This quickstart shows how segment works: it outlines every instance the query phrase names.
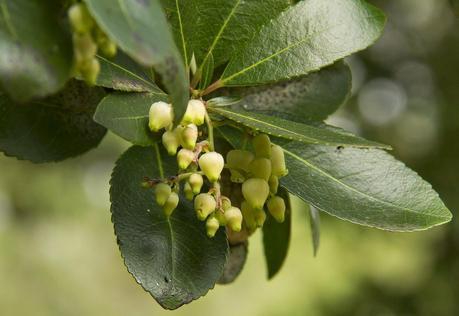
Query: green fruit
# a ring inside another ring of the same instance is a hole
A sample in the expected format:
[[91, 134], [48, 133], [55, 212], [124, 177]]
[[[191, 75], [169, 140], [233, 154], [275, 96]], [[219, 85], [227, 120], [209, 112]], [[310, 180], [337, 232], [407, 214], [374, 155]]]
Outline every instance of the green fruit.
[[199, 194], [201, 191], [203, 184], [204, 181], [202, 176], [196, 172], [189, 177], [188, 182], [190, 185], [194, 194]]
[[252, 142], [256, 157], [264, 158], [268, 158], [269, 159], [271, 155], [271, 144], [269, 136], [265, 134], [260, 134], [254, 137]]
[[257, 178], [263, 179], [267, 181], [268, 181], [271, 175], [271, 162], [269, 159], [265, 158], [256, 158], [250, 163], [249, 167], [249, 171], [252, 177]]
[[245, 178], [241, 172], [241, 170], [247, 172], [249, 171], [249, 166], [254, 157], [253, 153], [249, 151], [243, 150], [232, 150], [227, 153], [226, 160], [228, 168], [230, 168], [231, 176], [231, 181], [236, 183], [240, 183], [244, 182]]
[[211, 183], [212, 182], [216, 182], [219, 178], [222, 171], [224, 167], [224, 160], [221, 154], [214, 152], [209, 152], [202, 155], [199, 159], [199, 166]]
[[94, 25], [94, 21], [90, 15], [85, 5], [81, 3], [76, 3], [69, 8], [68, 13], [70, 23], [74, 31], [78, 33], [89, 33]]
[[183, 149], [183, 148], [178, 152], [177, 156], [177, 160], [179, 168], [183, 170], [187, 169], [194, 160], [195, 158], [195, 153], [192, 151], [187, 149]]
[[243, 217], [240, 209], [236, 207], [229, 207], [224, 213], [225, 218], [227, 225], [232, 231], [237, 232], [241, 231], [242, 227], [242, 223]]
[[156, 201], [158, 205], [163, 206], [165, 206], [164, 205], [171, 194], [171, 188], [168, 184], [164, 183], [158, 183], [157, 185], [156, 183], [155, 189]]
[[179, 203], [179, 197], [177, 193], [173, 192], [172, 192], [168, 198], [163, 206], [163, 210], [165, 215], [168, 217], [172, 214], [172, 213], [177, 207]]
[[208, 215], [214, 212], [216, 208], [217, 204], [215, 199], [211, 194], [205, 193], [201, 193], [195, 197], [194, 204], [194, 208], [196, 212], [198, 219], [202, 221], [206, 219]]
[[190, 100], [188, 104], [187, 109], [183, 117], [182, 122], [184, 124], [189, 124], [191, 123], [196, 125], [199, 126], [203, 124], [205, 120], [206, 109], [204, 103], [200, 100]]
[[166, 131], [162, 136], [162, 142], [167, 151], [169, 155], [173, 156], [176, 155], [178, 147], [180, 146], [180, 139], [178, 135], [177, 136], [177, 131], [175, 128], [174, 130]]
[[149, 115], [149, 126], [152, 131], [156, 132], [163, 128], [170, 126], [173, 122], [173, 111], [171, 105], [161, 101], [152, 104], [150, 108]]
[[95, 58], [92, 58], [92, 59], [85, 62], [80, 65], [79, 70], [83, 78], [88, 85], [93, 86], [96, 84], [98, 75], [99, 75], [100, 69], [100, 65], [99, 61]]
[[197, 126], [193, 124], [188, 124], [181, 132], [181, 144], [184, 148], [189, 149], [194, 149], [196, 145], [196, 143], [198, 136], [198, 130]]
[[211, 216], [207, 219], [206, 224], [207, 236], [211, 238], [214, 237], [219, 228], [220, 224], [218, 220], [218, 219], [213, 216]]
[[279, 184], [279, 180], [278, 176], [272, 175], [271, 175], [268, 182], [270, 188], [270, 192], [273, 194], [276, 194], [278, 190]]
[[286, 207], [284, 199], [278, 196], [273, 196], [275, 197], [270, 198], [267, 203], [268, 210], [275, 220], [280, 223], [284, 222], [285, 218], [285, 215]]
[[190, 183], [186, 182], [184, 185], [184, 192], [186, 199], [192, 201], [194, 197], [194, 194], [191, 186]]
[[288, 169], [287, 171], [286, 166], [283, 148], [277, 145], [273, 145], [271, 149], [271, 158], [272, 170], [272, 174], [277, 176], [280, 177], [284, 176], [288, 174]]
[[257, 178], [252, 178], [245, 181], [242, 185], [242, 192], [245, 199], [250, 205], [253, 209], [262, 209], [265, 202], [269, 195], [269, 185], [265, 180]]

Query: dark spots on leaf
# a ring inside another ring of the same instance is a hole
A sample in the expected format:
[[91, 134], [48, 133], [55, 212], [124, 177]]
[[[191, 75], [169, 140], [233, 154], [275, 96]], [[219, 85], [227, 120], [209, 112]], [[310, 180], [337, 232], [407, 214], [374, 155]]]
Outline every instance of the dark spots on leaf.
[[341, 153], [344, 149], [344, 146], [341, 145], [336, 147], [336, 151], [337, 153]]
[[170, 283], [171, 281], [171, 280], [168, 276], [164, 276], [164, 280], [166, 283]]

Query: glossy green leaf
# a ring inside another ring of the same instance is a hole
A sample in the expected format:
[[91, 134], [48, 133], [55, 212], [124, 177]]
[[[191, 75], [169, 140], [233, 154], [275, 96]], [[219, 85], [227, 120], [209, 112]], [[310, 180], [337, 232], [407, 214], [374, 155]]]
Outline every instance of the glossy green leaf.
[[318, 210], [315, 207], [307, 205], [309, 216], [310, 221], [311, 237], [313, 249], [313, 255], [316, 256], [319, 249], [320, 243], [320, 214]]
[[385, 21], [384, 15], [381, 11], [361, 0], [307, 0], [302, 1], [280, 14], [278, 18], [265, 25], [244, 49], [238, 50], [234, 55], [222, 76], [222, 84], [226, 86], [240, 86], [264, 84], [285, 80], [305, 75], [329, 65], [351, 54], [366, 48], [370, 45], [381, 35]]
[[385, 145], [370, 141], [364, 139], [338, 129], [332, 128], [328, 128], [321, 125], [309, 125], [286, 120], [275, 116], [271, 116], [242, 110], [236, 110], [228, 108], [216, 107], [218, 108], [208, 108], [212, 113], [216, 113], [225, 117], [237, 123], [255, 130], [278, 137], [299, 141], [310, 144], [319, 144], [337, 146], [368, 147], [374, 147], [390, 149], [390, 146]]
[[282, 197], [286, 203], [285, 221], [282, 223], [278, 223], [267, 211], [267, 218], [263, 227], [263, 243], [264, 251], [267, 267], [267, 275], [268, 279], [272, 279], [280, 270], [287, 256], [290, 241], [291, 229], [291, 206], [289, 194], [284, 188], [280, 188], [278, 194], [278, 195]]
[[229, 284], [235, 281], [242, 271], [248, 256], [248, 242], [246, 241], [245, 243], [241, 243], [234, 245], [230, 245], [230, 250], [228, 258], [224, 268], [223, 274], [222, 274], [217, 283], [220, 284]]
[[158, 145], [155, 149], [151, 147], [132, 147], [118, 160], [112, 175], [110, 193], [112, 218], [119, 247], [127, 269], [141, 286], [152, 295], [159, 304], [167, 309], [175, 309], [204, 295], [212, 288], [222, 273], [227, 258], [228, 246], [224, 230], [220, 229], [214, 238], [207, 238], [205, 223], [198, 221], [191, 204], [182, 197], [179, 206], [168, 219], [157, 205], [152, 190], [142, 188], [140, 184], [145, 176], [155, 179], [160, 178], [163, 171], [165, 176], [174, 175], [177, 170], [175, 159], [159, 152]]
[[161, 139], [160, 133], [152, 133], [148, 127], [149, 115], [149, 110], [152, 103], [159, 101], [166, 101], [164, 94], [144, 93], [114, 93], [105, 97], [100, 103], [94, 115], [94, 120], [119, 136], [132, 143], [137, 145], [146, 146], [153, 144]]
[[165, 16], [159, 0], [125, 0], [121, 1], [101, 0], [85, 0], [90, 11], [102, 29], [129, 55], [144, 66], [149, 67], [153, 66], [160, 75], [163, 83], [168, 91], [176, 116], [176, 121], [180, 120], [186, 109], [189, 97], [189, 86], [185, 71], [185, 68], [175, 44]]
[[24, 0], [0, 0], [0, 85], [14, 100], [22, 102], [27, 101], [33, 98], [44, 97], [54, 93], [61, 89], [70, 77], [72, 62], [71, 38], [70, 34], [59, 22], [62, 6], [60, 1]]
[[214, 62], [213, 55], [211, 54], [204, 65], [203, 66], [202, 70], [201, 79], [197, 88], [202, 90], [208, 87], [211, 83], [213, 77], [214, 71]]
[[103, 89], [97, 88], [89, 88], [83, 83], [75, 80], [69, 82], [65, 88], [58, 94], [42, 100], [38, 100], [19, 105], [4, 95], [0, 95], [0, 150], [8, 156], [12, 156], [38, 163], [54, 161], [58, 161], [79, 155], [97, 146], [106, 133], [106, 129], [93, 121], [92, 116], [97, 105], [104, 95]]

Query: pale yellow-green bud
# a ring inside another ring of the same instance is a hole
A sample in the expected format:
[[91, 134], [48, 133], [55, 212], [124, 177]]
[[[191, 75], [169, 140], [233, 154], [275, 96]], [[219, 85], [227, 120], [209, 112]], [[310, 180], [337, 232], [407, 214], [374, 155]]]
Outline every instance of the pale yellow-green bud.
[[90, 15], [85, 5], [81, 3], [77, 3], [72, 5], [69, 9], [68, 14], [70, 23], [74, 31], [80, 33], [89, 33], [94, 25], [94, 21]]
[[162, 138], [162, 142], [168, 153], [170, 156], [176, 155], [178, 147], [180, 146], [180, 138], [178, 134], [176, 129], [172, 130], [170, 130], [163, 133]]
[[279, 184], [279, 178], [277, 176], [273, 175], [271, 175], [268, 182], [270, 188], [270, 192], [274, 194], [276, 194], [278, 190]]
[[266, 219], [266, 214], [263, 209], [255, 209], [254, 212], [254, 219], [257, 226], [258, 227], [262, 227]]
[[75, 50], [75, 58], [78, 65], [88, 61], [95, 57], [97, 50], [97, 46], [92, 37], [89, 33], [79, 34], [74, 32], [73, 37], [73, 41]]
[[199, 166], [209, 180], [210, 182], [214, 182], [218, 180], [222, 171], [224, 167], [224, 160], [221, 154], [214, 152], [209, 152], [202, 155], [199, 159]]
[[269, 136], [265, 134], [260, 134], [254, 137], [252, 142], [256, 157], [265, 158], [270, 158], [271, 154], [271, 144]]
[[194, 173], [189, 177], [188, 181], [192, 189], [192, 191], [194, 194], [198, 194], [200, 193], [204, 182], [203, 178], [200, 174], [196, 173]]
[[216, 210], [214, 213], [215, 218], [219, 221], [220, 226], [226, 226], [227, 223], [226, 220], [225, 216], [223, 212], [219, 210]]
[[277, 176], [280, 177], [284, 176], [288, 174], [288, 169], [287, 171], [286, 166], [283, 148], [277, 145], [273, 145], [271, 149], [271, 156], [272, 170], [272, 174]]
[[247, 172], [249, 171], [249, 166], [254, 157], [253, 153], [249, 151], [243, 150], [239, 150], [235, 149], [237, 150], [232, 150], [228, 152], [226, 157], [227, 159], [227, 164], [230, 169], [231, 175], [231, 181], [237, 183], [242, 183], [245, 179], [240, 170]]
[[152, 131], [156, 132], [163, 128], [167, 127], [173, 123], [173, 111], [171, 105], [161, 101], [152, 104], [149, 113], [149, 126]]
[[232, 206], [231, 201], [228, 197], [224, 196], [221, 196], [221, 201], [222, 209], [225, 210], [226, 210]]
[[181, 144], [184, 148], [189, 149], [194, 149], [196, 145], [196, 143], [198, 136], [198, 129], [196, 125], [194, 124], [188, 124], [181, 132]]
[[104, 41], [99, 43], [99, 48], [104, 56], [108, 57], [109, 58], [116, 56], [117, 52], [117, 47], [116, 43], [107, 38], [108, 39]]
[[213, 216], [211, 216], [207, 219], [206, 224], [207, 236], [211, 238], [214, 237], [219, 228], [220, 224], [218, 220], [218, 219]]
[[242, 185], [242, 192], [245, 199], [251, 206], [252, 208], [257, 209], [262, 209], [265, 202], [268, 197], [269, 193], [269, 186], [266, 180], [256, 178], [252, 178], [245, 181]]
[[184, 115], [182, 120], [183, 124], [187, 124], [191, 123], [196, 125], [199, 126], [203, 124], [205, 120], [206, 109], [204, 104], [202, 101], [198, 100], [190, 100], [188, 104], [187, 109]]
[[98, 60], [95, 58], [93, 58], [89, 60], [84, 62], [79, 66], [79, 70], [83, 78], [88, 85], [93, 86], [96, 84], [98, 75], [99, 75], [100, 69], [100, 64]]
[[187, 200], [193, 200], [194, 196], [194, 194], [191, 186], [190, 183], [186, 182], [184, 185], [184, 193]]
[[240, 209], [236, 207], [229, 207], [224, 213], [227, 225], [228, 225], [231, 230], [235, 232], [239, 232], [241, 230], [243, 217]]
[[177, 193], [173, 192], [172, 192], [166, 201], [163, 207], [164, 214], [168, 217], [172, 214], [172, 213], [177, 207], [179, 203], [179, 197]]
[[269, 159], [265, 158], [256, 158], [250, 163], [249, 168], [250, 173], [252, 177], [257, 178], [263, 179], [267, 181], [268, 181], [271, 175], [271, 162]]
[[215, 211], [217, 204], [215, 199], [211, 194], [205, 193], [201, 193], [195, 197], [194, 204], [194, 208], [196, 212], [198, 219], [202, 221], [206, 219], [208, 215]]
[[183, 149], [183, 148], [178, 152], [177, 156], [177, 160], [179, 168], [183, 170], [188, 168], [189, 166], [193, 161], [195, 157], [195, 153], [192, 151], [187, 149]]
[[253, 231], [257, 228], [257, 224], [255, 220], [255, 211], [246, 200], [241, 203], [241, 210], [242, 212], [245, 225], [249, 231]]
[[156, 183], [155, 189], [156, 201], [158, 205], [162, 206], [165, 204], [171, 193], [171, 188], [168, 184], [164, 183], [158, 183], [157, 185]]
[[267, 203], [268, 210], [275, 220], [280, 223], [284, 222], [285, 218], [285, 215], [286, 207], [284, 199], [278, 196], [273, 196], [275, 197], [270, 198]]

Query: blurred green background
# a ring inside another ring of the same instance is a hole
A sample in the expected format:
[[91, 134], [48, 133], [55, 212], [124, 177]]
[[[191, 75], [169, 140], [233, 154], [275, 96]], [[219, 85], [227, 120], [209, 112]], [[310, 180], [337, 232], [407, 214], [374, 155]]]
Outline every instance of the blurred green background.
[[[125, 269], [117, 249], [109, 212], [108, 180], [115, 160], [129, 145], [110, 133], [99, 148], [82, 157], [57, 164], [37, 165], [0, 156], [0, 315], [159, 315], [171, 313], [161, 309], [150, 296], [139, 287]], [[182, 315], [459, 315], [459, 226], [458, 221], [424, 232], [405, 234], [387, 232], [364, 228], [322, 214], [322, 239], [318, 257], [313, 259], [308, 219], [299, 201], [295, 201], [293, 232], [289, 255], [281, 272], [270, 282], [266, 281], [266, 272], [259, 232], [252, 238], [246, 267], [233, 285], [218, 286], [205, 297], [173, 313]], [[446, 0], [371, 1], [386, 10], [389, 19], [385, 35], [374, 47], [347, 60], [353, 71], [353, 98], [328, 121], [370, 138], [391, 144], [395, 149], [393, 153], [432, 184], [455, 215], [459, 208], [459, 18], [455, 18]]]

